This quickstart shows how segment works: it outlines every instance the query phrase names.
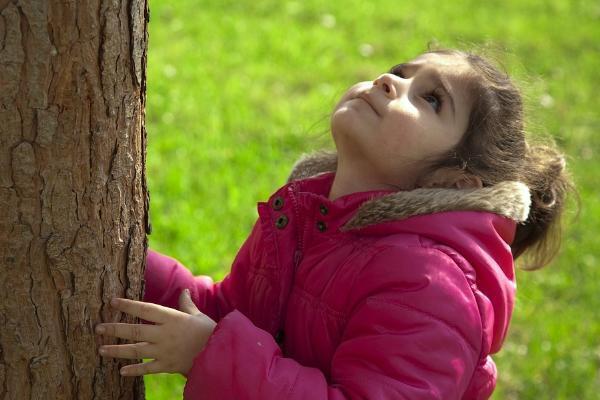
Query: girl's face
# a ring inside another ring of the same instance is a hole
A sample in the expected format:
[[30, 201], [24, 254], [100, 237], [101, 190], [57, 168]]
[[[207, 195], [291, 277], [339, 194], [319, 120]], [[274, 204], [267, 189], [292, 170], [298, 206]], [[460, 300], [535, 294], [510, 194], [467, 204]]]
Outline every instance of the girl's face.
[[446, 153], [458, 144], [467, 128], [472, 102], [467, 90], [468, 76], [472, 71], [466, 60], [458, 56], [434, 54], [423, 54], [407, 64], [400, 64], [371, 82], [358, 82], [347, 91], [336, 106], [331, 117], [331, 128], [338, 152], [338, 171], [343, 170], [349, 177], [369, 181], [373, 187], [392, 187], [404, 189], [411, 189], [418, 185], [430, 162], [436, 157]]

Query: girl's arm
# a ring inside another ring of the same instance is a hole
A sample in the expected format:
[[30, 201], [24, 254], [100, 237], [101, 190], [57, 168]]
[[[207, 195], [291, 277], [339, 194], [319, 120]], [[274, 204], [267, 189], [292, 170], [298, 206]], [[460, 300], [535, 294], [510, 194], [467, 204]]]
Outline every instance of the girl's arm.
[[[240, 312], [234, 310], [220, 321], [203, 349], [196, 357], [187, 377], [184, 398], [189, 400], [200, 398], [207, 400], [228, 399], [270, 400], [275, 399], [297, 400], [420, 399], [461, 399], [468, 387], [482, 353], [482, 334], [478, 308], [469, 285], [462, 272], [448, 256], [440, 256], [436, 250], [392, 249], [380, 252], [366, 269], [370, 275], [358, 280], [361, 286], [354, 291], [358, 299], [348, 320], [342, 341], [337, 348], [331, 363], [330, 377], [316, 368], [304, 366], [292, 359], [284, 357], [279, 347], [270, 334], [258, 328]], [[402, 276], [389, 276], [408, 268], [434, 265], [437, 273], [391, 285], [387, 277], [396, 281]], [[490, 393], [493, 388], [493, 379], [490, 387], [478, 388], [479, 393]]]
[[189, 289], [191, 297], [198, 309], [215, 321], [218, 321], [234, 309], [245, 310], [248, 297], [247, 289], [245, 285], [247, 273], [250, 267], [251, 258], [248, 254], [260, 235], [260, 224], [256, 223], [252, 232], [239, 251], [234, 264], [235, 268], [220, 282], [216, 283], [208, 276], [195, 276], [177, 260], [148, 249], [145, 276], [145, 290], [143, 301], [157, 304], [175, 309], [179, 307], [179, 297], [184, 289]]
[[216, 322], [224, 315], [231, 311], [231, 300], [226, 297], [221, 289], [223, 285], [227, 285], [226, 280], [215, 284], [209, 276], [194, 276], [185, 266], [175, 259], [148, 249], [145, 276], [145, 289], [143, 301], [157, 304], [177, 310], [180, 293], [185, 289], [189, 289], [193, 300], [200, 310]]

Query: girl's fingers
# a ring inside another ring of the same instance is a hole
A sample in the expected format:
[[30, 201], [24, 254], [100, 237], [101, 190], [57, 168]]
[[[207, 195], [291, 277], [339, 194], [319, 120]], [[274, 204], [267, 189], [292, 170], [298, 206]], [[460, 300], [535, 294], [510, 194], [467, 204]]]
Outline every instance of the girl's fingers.
[[109, 345], [101, 346], [99, 350], [101, 356], [106, 357], [126, 359], [130, 359], [157, 358], [156, 346], [147, 342], [141, 342], [141, 343], [118, 345]]
[[118, 310], [151, 322], [160, 323], [165, 323], [174, 310], [156, 304], [136, 301], [122, 298], [113, 298], [110, 303], [112, 307]]
[[147, 374], [152, 374], [166, 372], [173, 372], [167, 370], [163, 368], [158, 360], [154, 360], [150, 362], [130, 365], [121, 368], [120, 373], [124, 376], [139, 376]]
[[160, 327], [155, 325], [134, 324], [118, 323], [104, 323], [96, 326], [96, 333], [102, 335], [111, 336], [119, 338], [126, 339], [136, 342], [149, 342], [156, 343], [159, 338], [159, 331]]

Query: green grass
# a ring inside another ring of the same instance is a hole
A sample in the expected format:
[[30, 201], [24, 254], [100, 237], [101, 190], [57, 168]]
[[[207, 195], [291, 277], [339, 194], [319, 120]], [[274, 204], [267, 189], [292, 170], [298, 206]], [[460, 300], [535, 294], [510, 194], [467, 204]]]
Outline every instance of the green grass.
[[[562, 254], [550, 268], [532, 273], [518, 272], [519, 292], [512, 326], [505, 347], [496, 357], [500, 376], [494, 399], [593, 399], [600, 391], [600, 252], [594, 243], [600, 231], [599, 142], [598, 98], [600, 59], [600, 5], [593, 1], [560, 0], [420, 1], [263, 1], [259, 0], [169, 1], [152, 0], [148, 68], [147, 125], [149, 138], [147, 163], [153, 232], [149, 238], [151, 247], [178, 258], [196, 272], [222, 278], [256, 218], [255, 203], [265, 198], [284, 182], [295, 159], [302, 153], [332, 145], [328, 130], [328, 115], [340, 94], [355, 81], [372, 79], [392, 65], [418, 55], [431, 41], [449, 47], [485, 46], [500, 49], [498, 57], [517, 80], [524, 83], [531, 131], [553, 135], [566, 152], [583, 201], [580, 218], [574, 223], [570, 212]], [[176, 375], [146, 376], [148, 400], [179, 398], [183, 390], [184, 380]]]

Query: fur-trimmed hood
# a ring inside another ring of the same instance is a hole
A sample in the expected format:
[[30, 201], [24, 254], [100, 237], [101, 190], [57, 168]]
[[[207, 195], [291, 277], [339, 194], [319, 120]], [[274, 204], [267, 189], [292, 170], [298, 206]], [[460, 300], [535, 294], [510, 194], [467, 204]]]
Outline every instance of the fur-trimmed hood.
[[[367, 226], [383, 222], [406, 219], [413, 216], [448, 211], [486, 211], [506, 217], [516, 222], [523, 222], [528, 218], [530, 203], [530, 193], [528, 188], [525, 184], [515, 181], [504, 181], [493, 186], [476, 189], [421, 188], [408, 191], [399, 191], [370, 200], [361, 205], [356, 213], [344, 226], [344, 230], [358, 229]], [[328, 172], [335, 172], [337, 168], [337, 156], [335, 152], [322, 151], [303, 156], [296, 162], [287, 181], [302, 179]]]

